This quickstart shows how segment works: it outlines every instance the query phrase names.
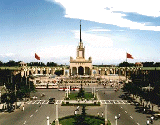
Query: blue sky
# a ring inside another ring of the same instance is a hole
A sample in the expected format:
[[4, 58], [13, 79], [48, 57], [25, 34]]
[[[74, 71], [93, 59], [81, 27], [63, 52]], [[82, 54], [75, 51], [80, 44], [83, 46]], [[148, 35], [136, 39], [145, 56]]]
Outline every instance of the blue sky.
[[142, 1], [134, 0], [106, 0], [41, 0], [0, 0], [0, 61], [6, 62], [10, 60], [29, 62], [33, 61], [37, 61], [34, 57], [35, 52], [41, 57], [40, 61], [45, 62], [52, 61], [61, 64], [69, 64], [70, 55], [71, 56], [76, 59], [76, 48], [79, 42], [79, 27], [80, 19], [82, 22], [82, 40], [86, 50], [85, 55], [86, 59], [91, 56], [94, 64], [117, 64], [126, 60], [126, 56], [126, 52], [130, 53], [135, 58], [127, 60], [129, 63], [150, 61], [160, 62], [160, 57], [159, 59], [160, 51], [159, 47], [160, 45], [160, 9], [158, 0], [140, 0]]

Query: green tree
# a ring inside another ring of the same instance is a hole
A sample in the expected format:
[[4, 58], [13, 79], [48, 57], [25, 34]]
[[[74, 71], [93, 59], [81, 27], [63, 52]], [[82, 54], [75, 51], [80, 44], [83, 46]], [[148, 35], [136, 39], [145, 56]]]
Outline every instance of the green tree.
[[55, 74], [59, 76], [62, 75], [63, 75], [63, 71], [61, 70], [57, 70], [56, 69]]
[[79, 91], [78, 96], [80, 98], [84, 98], [85, 97], [84, 90], [82, 86], [82, 84], [81, 82], [81, 87]]

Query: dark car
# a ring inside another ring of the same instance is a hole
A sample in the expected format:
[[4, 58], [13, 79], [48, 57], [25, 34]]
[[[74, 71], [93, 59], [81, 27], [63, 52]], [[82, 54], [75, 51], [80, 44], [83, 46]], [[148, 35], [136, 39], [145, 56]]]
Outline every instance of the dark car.
[[49, 104], [54, 104], [55, 102], [55, 98], [49, 98]]

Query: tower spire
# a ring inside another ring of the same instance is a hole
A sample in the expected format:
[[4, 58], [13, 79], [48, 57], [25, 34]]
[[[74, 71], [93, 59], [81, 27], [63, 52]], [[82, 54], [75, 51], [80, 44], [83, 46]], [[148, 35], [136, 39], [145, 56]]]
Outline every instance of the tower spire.
[[81, 19], [80, 21], [80, 44], [81, 42]]

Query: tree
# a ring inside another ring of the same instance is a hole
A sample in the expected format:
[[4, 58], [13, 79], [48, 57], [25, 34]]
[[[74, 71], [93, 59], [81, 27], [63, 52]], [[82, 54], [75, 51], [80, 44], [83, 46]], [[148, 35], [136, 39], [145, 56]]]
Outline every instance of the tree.
[[130, 67], [135, 66], [135, 64], [126, 62], [125, 61], [121, 63], [120, 62], [119, 67]]
[[62, 75], [63, 75], [63, 71], [61, 70], [57, 70], [56, 69], [55, 74], [59, 76]]
[[145, 67], [153, 67], [154, 66], [154, 62], [142, 62], [144, 68]]
[[47, 62], [47, 66], [57, 66], [57, 63], [51, 62]]
[[82, 86], [82, 82], [81, 85], [81, 87], [78, 94], [78, 97], [83, 98], [84, 98], [84, 90]]
[[[4, 103], [6, 102], [8, 106], [6, 107], [8, 107], [8, 111], [10, 111], [13, 103], [16, 101], [17, 101], [17, 99], [21, 100], [23, 98], [29, 97], [29, 94], [30, 92], [35, 90], [35, 88], [32, 81], [31, 83], [30, 81], [30, 84], [26, 84], [26, 79], [24, 76], [22, 79], [20, 74], [15, 75], [15, 76], [11, 74], [10, 76], [11, 80], [9, 80], [5, 83], [6, 91], [7, 92], [2, 95], [2, 102]], [[29, 79], [27, 79], [27, 83], [29, 83]]]
[[85, 118], [86, 118], [86, 112], [85, 105], [83, 105], [82, 110], [82, 111], [81, 115], [76, 115], [74, 119], [75, 119], [75, 120], [74, 124], [77, 125], [89, 125], [89, 122], [88, 124]]

